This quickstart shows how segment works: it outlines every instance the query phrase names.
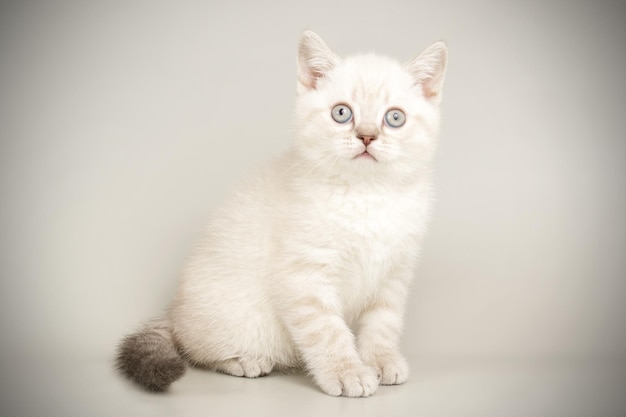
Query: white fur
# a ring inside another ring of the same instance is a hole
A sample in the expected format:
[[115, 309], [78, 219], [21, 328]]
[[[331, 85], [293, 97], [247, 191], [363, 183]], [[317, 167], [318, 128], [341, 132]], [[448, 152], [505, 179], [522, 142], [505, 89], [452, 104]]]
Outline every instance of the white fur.
[[[415, 272], [416, 260], [430, 211], [429, 164], [434, 151], [439, 119], [439, 100], [447, 53], [444, 44], [436, 43], [404, 67], [389, 59], [371, 54], [339, 60], [313, 32], [304, 32], [300, 43], [298, 94], [295, 109], [295, 134], [293, 147], [237, 188], [212, 217], [204, 237], [188, 261], [169, 315], [175, 338], [185, 355], [193, 362], [235, 375], [253, 377], [269, 373], [273, 368], [306, 367], [322, 390], [332, 395], [365, 396], [373, 394], [379, 384], [397, 384], [406, 381], [409, 367], [397, 349], [408, 286]], [[407, 115], [406, 125], [395, 129], [384, 125], [383, 116], [389, 108], [401, 108]], [[376, 159], [352, 159], [366, 148], [355, 132], [365, 128], [375, 131], [377, 138], [367, 149]], [[341, 102], [353, 108], [353, 122], [340, 125], [331, 118], [331, 108]]]

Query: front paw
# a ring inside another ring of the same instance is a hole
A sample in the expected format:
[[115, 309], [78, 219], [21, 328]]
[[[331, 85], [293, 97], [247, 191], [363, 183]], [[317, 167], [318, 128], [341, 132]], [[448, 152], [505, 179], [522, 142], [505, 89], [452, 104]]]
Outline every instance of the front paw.
[[408, 379], [409, 369], [408, 364], [405, 358], [399, 354], [388, 354], [376, 357], [374, 360], [368, 361], [369, 364], [380, 371], [381, 378], [379, 383], [382, 385], [396, 385], [404, 383]]
[[360, 397], [367, 397], [374, 394], [379, 384], [379, 375], [374, 368], [361, 364], [347, 364], [336, 367], [333, 370], [314, 373], [314, 377], [319, 387], [326, 393], [333, 396]]

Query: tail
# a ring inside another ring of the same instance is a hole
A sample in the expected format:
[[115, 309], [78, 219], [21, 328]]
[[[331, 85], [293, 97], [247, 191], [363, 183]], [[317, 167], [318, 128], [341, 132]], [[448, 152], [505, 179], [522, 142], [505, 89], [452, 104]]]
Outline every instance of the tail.
[[187, 367], [187, 362], [179, 353], [175, 345], [170, 324], [166, 319], [149, 321], [140, 330], [125, 337], [118, 347], [116, 362], [117, 369], [130, 380], [149, 391], [158, 392], [163, 392], [167, 390], [171, 383], [183, 376]]

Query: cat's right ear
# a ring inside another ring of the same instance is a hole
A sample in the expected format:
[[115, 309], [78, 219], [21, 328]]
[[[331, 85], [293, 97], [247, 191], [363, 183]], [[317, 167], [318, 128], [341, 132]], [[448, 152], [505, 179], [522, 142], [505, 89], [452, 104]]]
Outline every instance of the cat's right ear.
[[297, 90], [299, 94], [316, 88], [318, 81], [322, 78], [339, 62], [339, 59], [317, 34], [310, 30], [306, 30], [300, 37], [298, 52], [298, 81]]

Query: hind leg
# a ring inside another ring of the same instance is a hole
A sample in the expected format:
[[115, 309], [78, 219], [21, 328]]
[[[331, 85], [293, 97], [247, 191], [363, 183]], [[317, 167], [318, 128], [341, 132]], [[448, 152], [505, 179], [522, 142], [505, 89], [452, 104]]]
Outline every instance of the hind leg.
[[268, 374], [272, 371], [274, 364], [269, 359], [263, 358], [239, 357], [213, 363], [213, 368], [217, 371], [235, 376], [251, 378], [261, 377]]

